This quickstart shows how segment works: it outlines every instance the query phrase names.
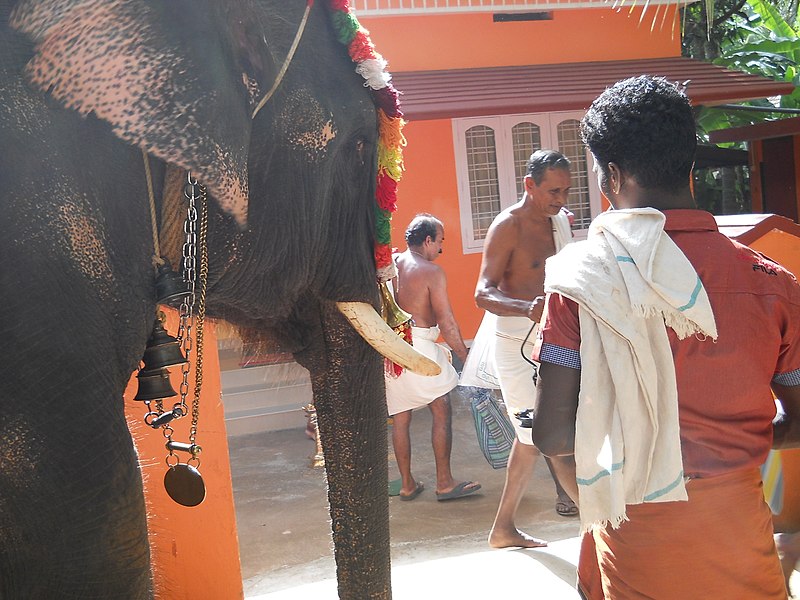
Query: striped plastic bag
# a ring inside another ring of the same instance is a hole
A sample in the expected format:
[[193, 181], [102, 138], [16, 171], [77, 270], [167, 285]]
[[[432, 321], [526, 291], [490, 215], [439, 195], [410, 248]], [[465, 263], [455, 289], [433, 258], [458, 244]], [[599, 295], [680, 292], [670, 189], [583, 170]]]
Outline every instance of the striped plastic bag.
[[489, 389], [479, 388], [473, 388], [476, 390], [470, 401], [470, 408], [473, 418], [480, 448], [484, 456], [492, 468], [499, 469], [506, 467], [514, 439], [516, 434], [504, 407], [500, 406]]

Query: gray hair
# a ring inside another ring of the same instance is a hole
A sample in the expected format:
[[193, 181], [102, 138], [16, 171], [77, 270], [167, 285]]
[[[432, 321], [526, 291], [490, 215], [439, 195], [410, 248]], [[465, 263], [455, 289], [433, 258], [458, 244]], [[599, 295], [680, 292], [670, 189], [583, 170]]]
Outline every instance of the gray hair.
[[536, 185], [540, 185], [548, 169], [553, 168], [563, 169], [569, 171], [571, 163], [568, 158], [559, 152], [552, 150], [536, 150], [529, 158], [527, 163], [526, 174], [532, 178]]

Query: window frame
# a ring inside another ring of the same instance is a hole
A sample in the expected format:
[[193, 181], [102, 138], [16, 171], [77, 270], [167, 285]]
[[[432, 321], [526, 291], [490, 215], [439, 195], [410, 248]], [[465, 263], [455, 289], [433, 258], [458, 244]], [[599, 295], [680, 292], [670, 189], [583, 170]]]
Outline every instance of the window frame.
[[[470, 128], [481, 125], [494, 130], [495, 148], [501, 211], [516, 203], [519, 199], [516, 194], [516, 177], [514, 171], [514, 156], [512, 144], [512, 128], [521, 123], [533, 123], [539, 126], [540, 139], [543, 148], [558, 148], [557, 126], [567, 120], [580, 120], [585, 113], [581, 111], [557, 111], [555, 112], [487, 116], [452, 119], [452, 123], [462, 244], [464, 254], [469, 254], [482, 252], [485, 239], [475, 239], [473, 224], [466, 142], [466, 133]], [[585, 147], [590, 214], [593, 219], [601, 210], [601, 195], [593, 169], [593, 159]], [[589, 228], [574, 230], [575, 239], [585, 239]]]

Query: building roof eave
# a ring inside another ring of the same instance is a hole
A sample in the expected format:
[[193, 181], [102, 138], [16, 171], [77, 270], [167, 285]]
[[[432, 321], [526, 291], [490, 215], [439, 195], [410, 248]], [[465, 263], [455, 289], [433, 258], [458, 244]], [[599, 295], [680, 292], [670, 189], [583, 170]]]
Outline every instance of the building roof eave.
[[763, 122], [745, 126], [716, 130], [709, 133], [709, 141], [716, 144], [721, 143], [739, 141], [748, 141], [795, 135], [800, 134], [800, 117], [789, 118]]
[[393, 75], [393, 83], [401, 93], [402, 109], [408, 120], [425, 120], [508, 114], [577, 110], [585, 110], [604, 89], [621, 79], [642, 74], [661, 76], [680, 83], [689, 81], [687, 92], [694, 105], [713, 105], [790, 93], [795, 89], [793, 85], [683, 57], [669, 57], [652, 59], [511, 66], [433, 71], [399, 72]]

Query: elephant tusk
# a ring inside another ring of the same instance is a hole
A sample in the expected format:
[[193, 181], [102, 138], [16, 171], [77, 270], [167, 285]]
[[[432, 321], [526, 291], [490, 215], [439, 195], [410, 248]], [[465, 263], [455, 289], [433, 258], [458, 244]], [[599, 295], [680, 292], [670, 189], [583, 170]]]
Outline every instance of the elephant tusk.
[[416, 350], [393, 331], [371, 305], [361, 302], [337, 302], [337, 307], [361, 336], [366, 341], [376, 350], [384, 356], [402, 367], [420, 375], [434, 376], [441, 373], [441, 367], [435, 362]]

